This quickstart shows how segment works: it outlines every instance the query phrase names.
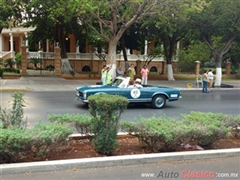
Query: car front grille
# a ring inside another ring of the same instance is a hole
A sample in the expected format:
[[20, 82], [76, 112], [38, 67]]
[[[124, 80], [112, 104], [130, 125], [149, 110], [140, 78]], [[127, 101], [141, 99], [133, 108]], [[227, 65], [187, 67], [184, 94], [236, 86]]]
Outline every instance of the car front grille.
[[83, 92], [79, 92], [79, 96], [82, 97], [83, 97]]

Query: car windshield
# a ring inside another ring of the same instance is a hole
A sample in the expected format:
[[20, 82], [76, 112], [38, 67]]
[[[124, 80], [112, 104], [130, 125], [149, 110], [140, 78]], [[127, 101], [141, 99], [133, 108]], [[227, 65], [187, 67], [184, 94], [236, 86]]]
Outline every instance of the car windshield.
[[120, 79], [116, 79], [109, 85], [115, 86], [119, 86], [122, 82], [124, 80]]

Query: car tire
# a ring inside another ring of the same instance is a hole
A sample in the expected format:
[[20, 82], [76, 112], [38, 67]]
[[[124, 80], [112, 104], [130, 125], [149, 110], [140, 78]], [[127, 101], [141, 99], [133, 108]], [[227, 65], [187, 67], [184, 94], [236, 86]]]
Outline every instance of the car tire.
[[160, 109], [164, 107], [166, 103], [166, 97], [163, 95], [157, 95], [153, 97], [152, 102], [152, 107], [158, 109]]

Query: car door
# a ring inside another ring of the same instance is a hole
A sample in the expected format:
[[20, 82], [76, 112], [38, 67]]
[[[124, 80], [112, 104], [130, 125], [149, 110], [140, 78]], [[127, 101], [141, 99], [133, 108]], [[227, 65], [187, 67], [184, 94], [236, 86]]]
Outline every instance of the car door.
[[119, 91], [121, 91], [120, 94], [125, 97], [131, 102], [149, 102], [151, 99], [151, 95], [149, 91], [149, 88], [147, 87], [143, 87], [145, 88], [123, 88]]

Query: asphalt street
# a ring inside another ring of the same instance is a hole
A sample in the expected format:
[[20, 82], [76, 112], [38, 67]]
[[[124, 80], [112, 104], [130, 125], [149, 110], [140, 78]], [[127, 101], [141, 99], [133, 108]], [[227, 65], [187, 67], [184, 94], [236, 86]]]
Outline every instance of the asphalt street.
[[178, 180], [181, 179], [211, 179], [215, 180], [219, 179], [226, 180], [235, 180], [240, 179], [240, 157], [227, 157], [223, 158], [219, 158], [200, 160], [190, 160], [174, 161], [170, 161], [155, 163], [144, 164], [140, 164], [121, 166], [111, 166], [98, 168], [78, 169], [72, 169], [60, 171], [54, 171], [27, 173], [29, 172], [14, 174], [6, 174], [0, 176], [1, 180], [55, 180], [135, 180], [174, 179]]
[[[207, 94], [200, 91], [183, 90], [182, 93], [183, 98], [177, 101], [173, 102], [167, 102], [167, 106], [162, 109], [153, 109], [150, 104], [140, 104], [142, 105], [130, 104], [127, 110], [123, 113], [121, 117], [121, 121], [126, 120], [131, 121], [138, 120], [140, 116], [147, 118], [154, 116], [152, 115], [159, 116], [166, 115], [170, 117], [181, 117], [180, 115], [185, 113], [189, 113], [193, 111], [207, 112], [222, 113], [236, 116], [239, 115], [240, 103], [240, 90], [233, 90], [229, 91], [225, 90], [215, 90], [211, 93]], [[88, 107], [84, 104], [78, 101], [75, 101], [75, 91], [59, 91], [55, 92], [46, 91], [42, 92], [25, 92], [24, 98], [26, 103], [24, 109], [24, 114], [27, 118], [30, 124], [30, 125], [37, 124], [40, 119], [44, 122], [47, 122], [48, 115], [57, 114], [86, 114], [90, 115], [88, 111]], [[5, 108], [6, 107], [11, 107], [11, 96], [12, 92], [2, 92], [2, 97], [1, 106]]]

